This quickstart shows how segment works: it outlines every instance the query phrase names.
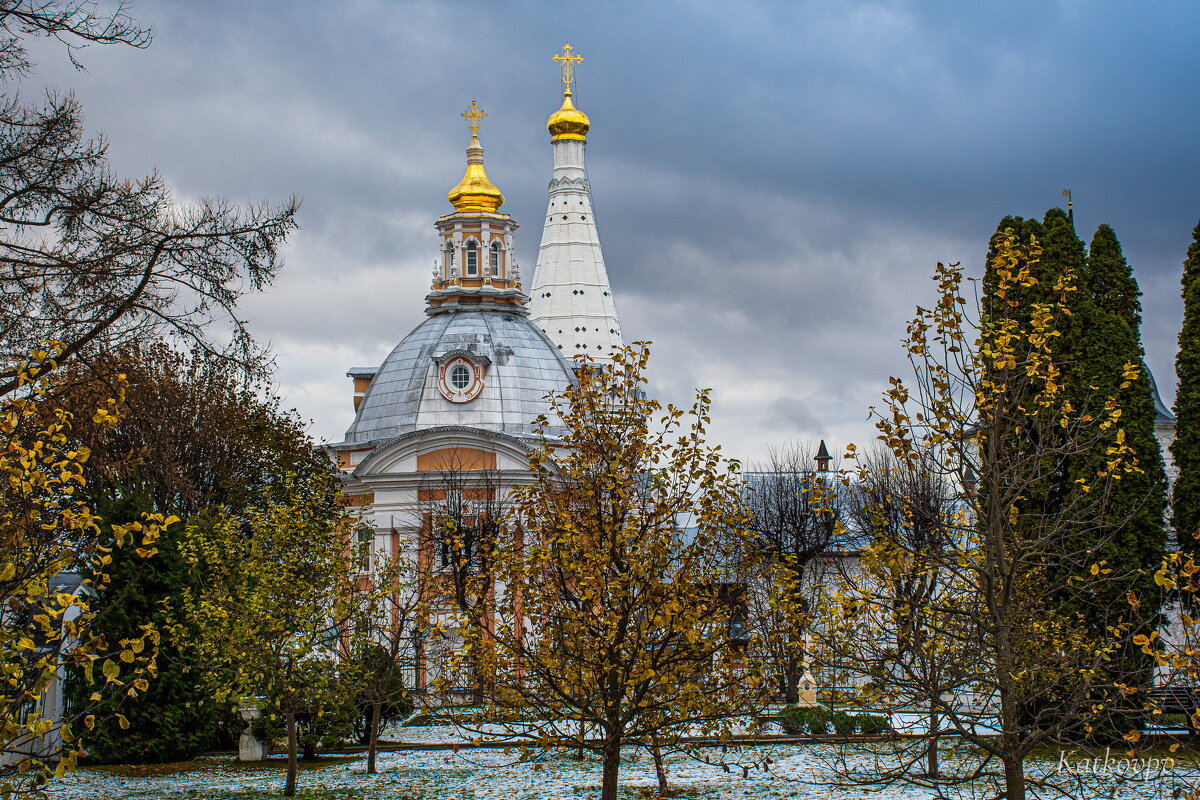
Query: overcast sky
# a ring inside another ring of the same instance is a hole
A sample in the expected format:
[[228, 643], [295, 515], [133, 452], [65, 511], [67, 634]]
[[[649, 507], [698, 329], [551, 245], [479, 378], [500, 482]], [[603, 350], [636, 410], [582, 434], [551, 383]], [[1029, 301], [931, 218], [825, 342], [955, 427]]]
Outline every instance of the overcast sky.
[[93, 129], [108, 135], [114, 167], [131, 177], [158, 168], [181, 200], [218, 195], [241, 201], [302, 197], [301, 229], [290, 242], [279, 282], [243, 307], [256, 334], [274, 345], [280, 389], [322, 439], [340, 440], [353, 415], [347, 367], [376, 365], [420, 320], [438, 240], [432, 222], [451, 209], [444, 195], [462, 176], [468, 134], [459, 114], [474, 97], [489, 115], [481, 132], [488, 172], [519, 224], [516, 250], [527, 275], [535, 264], [552, 161], [545, 119], [559, 104], [558, 72], [550, 58], [568, 39], [584, 57], [575, 100], [591, 119], [588, 165], [603, 249], [626, 338], [653, 340], [653, 394], [682, 403], [695, 387], [712, 387], [716, 401], [712, 433], [731, 455], [754, 462], [772, 443], [829, 441], [832, 448], [874, 437], [866, 414], [892, 375], [907, 375], [899, 344], [915, 304], [932, 302], [934, 263], [959, 261], [979, 275], [989, 234], [1003, 215], [1039, 216], [1073, 190], [1077, 228], [1086, 242], [1100, 222], [1114, 226], [1144, 292], [1143, 342], [1167, 404], [1174, 397], [1181, 263], [1200, 213], [1200, 6], [1193, 2], [670, 2], [282, 2], [136, 0], [133, 15], [156, 30], [149, 50], [92, 46], [81, 54], [87, 73], [73, 72], [60, 51], [40, 47], [27, 95], [45, 84], [77, 92]]

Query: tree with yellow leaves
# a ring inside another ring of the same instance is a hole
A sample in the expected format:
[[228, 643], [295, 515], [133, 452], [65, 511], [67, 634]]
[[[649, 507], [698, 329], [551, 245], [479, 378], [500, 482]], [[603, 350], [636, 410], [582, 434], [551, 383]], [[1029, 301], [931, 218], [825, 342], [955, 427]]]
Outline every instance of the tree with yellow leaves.
[[[996, 278], [991, 301], [976, 318], [969, 314], [959, 267], [937, 265], [938, 302], [932, 309], [919, 309], [905, 344], [916, 378], [911, 383], [894, 378], [876, 422], [881, 440], [894, 456], [885, 465], [894, 483], [951, 481], [959, 490], [955, 503], [941, 503], [931, 538], [920, 530], [929, 523], [916, 503], [899, 503], [900, 516], [876, 527], [876, 537], [853, 572], [848, 570], [824, 606], [823, 660], [857, 678], [861, 687], [850, 699], [864, 708], [921, 715], [938, 723], [894, 742], [894, 765], [849, 777], [872, 783], [907, 782], [938, 789], [967, 782], [989, 795], [1021, 800], [1027, 797], [1026, 758], [1039, 748], [1067, 740], [1089, 742], [1111, 731], [1110, 708], [1140, 688], [1119, 672], [1117, 655], [1137, 633], [1126, 602], [1090, 608], [1088, 618], [1064, 609], [1062, 599], [1109, 597], [1141, 580], [1137, 565], [1111, 564], [1076, 546], [1084, 532], [1094, 530], [1113, 482], [1137, 466], [1120, 430], [1120, 410], [1111, 398], [1094, 417], [1072, 406], [1062, 381], [1061, 333], [1071, 315], [1075, 276], [1068, 271], [1034, 294], [1040, 250], [1010, 233], [997, 238], [989, 273]], [[1057, 496], [1054, 514], [1040, 502], [1064, 461], [1093, 451], [1100, 441], [1110, 441], [1109, 459], [1096, 474], [1080, 478], [1073, 491]], [[933, 771], [928, 738], [949, 735], [967, 744], [949, 765]], [[1070, 771], [1040, 776], [1038, 783], [1065, 794], [1093, 791], [1078, 786], [1079, 775]], [[1137, 377], [1138, 364], [1113, 364], [1123, 386]], [[897, 505], [878, 502], [875, 514], [881, 519]], [[1100, 616], [1105, 623], [1099, 635], [1091, 621]], [[1066, 577], [1051, 584], [1049, 574]]]
[[[55, 367], [56, 349], [32, 353], [30, 361], [12, 366], [21, 388], [0, 400], [0, 798], [38, 797], [49, 778], [74, 767], [87, 731], [96, 724], [95, 710], [104, 700], [138, 697], [154, 673], [159, 633], [149, 625], [116, 642], [95, 631], [100, 617], [90, 598], [108, 583], [107, 568], [115, 548], [132, 547], [141, 558], [151, 556], [160, 531], [177, 520], [152, 515], [130, 525], [102, 528], [90, 508], [78, 496], [84, 484], [81, 470], [89, 452], [71, 445], [72, 415], [47, 400], [45, 374]], [[61, 706], [62, 681], [69, 670], [77, 670], [92, 688], [86, 701], [68, 709]], [[96, 424], [115, 424], [117, 397], [93, 412]], [[112, 712], [121, 725], [128, 724], [118, 710]]]
[[298, 721], [304, 716], [318, 717], [338, 708], [350, 707], [352, 632], [347, 625], [358, 608], [353, 580], [354, 560], [348, 537], [350, 522], [341, 507], [334, 475], [328, 473], [297, 479], [295, 475], [282, 476], [280, 490], [270, 492], [261, 505], [235, 513], [229, 510], [191, 522], [180, 546], [181, 553], [197, 574], [197, 580], [183, 591], [174, 614], [176, 644], [192, 656], [219, 701], [252, 702], [258, 697], [280, 712], [286, 725], [289, 758], [284, 796], [295, 795], [299, 745]]
[[[619, 352], [607, 368], [581, 363], [577, 383], [551, 399], [552, 413], [539, 419], [544, 441], [530, 456], [531, 484], [513, 489], [512, 513], [490, 556], [493, 585], [472, 588], [480, 596], [494, 589], [493, 611], [479, 624], [463, 618], [460, 675], [447, 675], [446, 682], [471, 678], [485, 703], [464, 722], [520, 737], [525, 758], [542, 748], [569, 747], [594, 751], [603, 760], [602, 800], [616, 798], [622, 746], [645, 746], [655, 754], [661, 785], [665, 788], [665, 753], [695, 748], [684, 739], [690, 733], [728, 742], [740, 717], [762, 707], [775, 686], [758, 653], [761, 636], [745, 618], [744, 580], [752, 544], [737, 468], [705, 441], [711, 400], [702, 390], [688, 412], [646, 397], [644, 389], [648, 347], [643, 343]], [[561, 438], [545, 436], [552, 416], [567, 430]]]

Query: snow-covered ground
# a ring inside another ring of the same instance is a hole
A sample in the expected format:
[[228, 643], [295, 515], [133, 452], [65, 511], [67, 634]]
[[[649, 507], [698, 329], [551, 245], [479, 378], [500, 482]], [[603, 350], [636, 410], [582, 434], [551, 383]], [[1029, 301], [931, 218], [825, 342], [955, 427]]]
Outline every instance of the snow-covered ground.
[[[379, 775], [365, 774], [365, 757], [302, 770], [299, 777], [300, 796], [314, 800], [571, 800], [599, 796], [600, 766], [595, 758], [579, 759], [557, 752], [534, 764], [516, 763], [516, 757], [491, 748], [458, 751], [408, 751], [379, 754]], [[827, 744], [755, 747], [741, 756], [748, 763], [770, 757], [769, 769], [730, 770], [677, 756], [671, 759], [669, 774], [672, 788], [687, 790], [685, 796], [737, 800], [756, 798], [789, 798], [795, 800], [846, 800], [864, 798], [911, 800], [930, 798], [930, 790], [892, 787], [874, 791], [861, 787], [839, 787], [832, 765], [835, 750]], [[83, 769], [51, 784], [51, 797], [72, 800], [259, 800], [280, 796], [284, 775], [282, 760], [254, 765], [239, 764], [230, 757], [206, 757], [179, 771], [148, 770], [149, 774], [135, 776], [108, 769]], [[621, 770], [621, 800], [640, 800], [651, 795], [657, 785], [652, 759], [644, 752], [628, 751]], [[1158, 781], [1132, 783], [1116, 788], [1107, 780], [1087, 797], [1168, 798], [1175, 782], [1169, 778]], [[387, 732], [392, 740], [435, 742], [455, 739], [455, 731], [445, 725], [425, 728], [400, 728]]]
[[[497, 750], [478, 750], [469, 752], [415, 751], [379, 754], [379, 775], [366, 775], [364, 759], [299, 773], [300, 797], [377, 800], [572, 800], [599, 795], [600, 772], [598, 760], [555, 756], [535, 764], [514, 764], [514, 757]], [[203, 798], [247, 800], [280, 796], [284, 774], [281, 767], [277, 770], [239, 768], [226, 758], [205, 758], [198, 770], [167, 775], [125, 777], [105, 771], [84, 769], [53, 784], [52, 796], [82, 800], [155, 800]], [[718, 767], [677, 759], [670, 764], [671, 787], [689, 789], [692, 796], [717, 798], [795, 798], [828, 800], [865, 797], [861, 789], [834, 789], [811, 786], [796, 779], [814, 780], [819, 769], [811, 755], [795, 747], [780, 751], [770, 773], [752, 772], [743, 779], [740, 769], [729, 775]], [[652, 759], [644, 753], [630, 754], [621, 771], [621, 798], [642, 798], [657, 785]], [[877, 796], [903, 800], [928, 797], [927, 793], [892, 791]]]

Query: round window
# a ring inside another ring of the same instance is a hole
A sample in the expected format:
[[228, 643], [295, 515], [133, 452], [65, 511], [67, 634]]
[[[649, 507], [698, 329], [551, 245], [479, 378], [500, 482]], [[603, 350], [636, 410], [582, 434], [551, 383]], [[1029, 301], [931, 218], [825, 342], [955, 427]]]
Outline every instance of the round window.
[[484, 368], [463, 357], [456, 357], [442, 364], [438, 381], [439, 389], [444, 397], [454, 403], [464, 403], [469, 402], [479, 395], [483, 387]]

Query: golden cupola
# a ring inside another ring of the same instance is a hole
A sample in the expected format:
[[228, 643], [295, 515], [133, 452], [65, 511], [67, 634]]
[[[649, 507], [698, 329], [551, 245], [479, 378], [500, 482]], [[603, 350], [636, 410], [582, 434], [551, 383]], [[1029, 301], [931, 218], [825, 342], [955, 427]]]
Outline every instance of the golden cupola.
[[590, 122], [586, 114], [576, 108], [572, 101], [572, 85], [575, 79], [575, 66], [583, 60], [582, 56], [572, 53], [573, 48], [569, 42], [564, 45], [563, 52], [555, 55], [552, 59], [560, 65], [564, 90], [563, 102], [560, 108], [548, 118], [547, 127], [553, 141], [571, 139], [584, 141], [590, 128]]
[[552, 140], [569, 139], [585, 140], [590, 127], [590, 122], [586, 114], [575, 108], [572, 102], [572, 93], [568, 87], [564, 93], [564, 99], [561, 107], [549, 117], [547, 124], [548, 131], [552, 135]]
[[459, 183], [448, 192], [448, 199], [458, 212], [472, 213], [487, 212], [496, 214], [504, 201], [502, 193], [489, 179], [484, 168], [484, 152], [477, 135], [481, 120], [487, 116], [472, 99], [471, 106], [462, 115], [467, 121], [472, 133], [471, 145], [466, 149], [467, 161], [467, 169]]

